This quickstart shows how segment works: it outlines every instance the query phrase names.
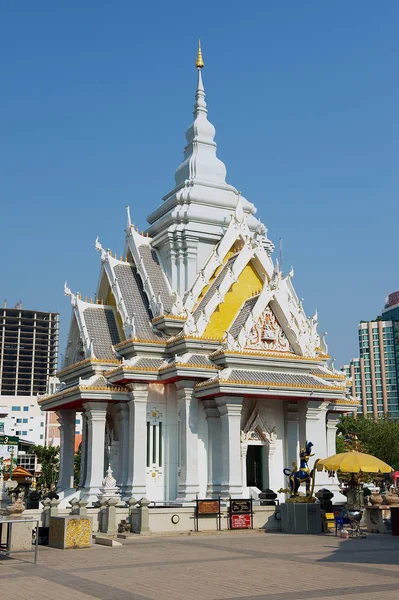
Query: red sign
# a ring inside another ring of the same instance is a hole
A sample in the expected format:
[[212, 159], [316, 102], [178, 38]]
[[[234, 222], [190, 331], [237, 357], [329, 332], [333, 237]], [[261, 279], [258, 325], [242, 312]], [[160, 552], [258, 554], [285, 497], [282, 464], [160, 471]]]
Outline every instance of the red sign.
[[231, 517], [231, 529], [250, 529], [251, 527], [251, 515], [249, 514], [232, 514]]

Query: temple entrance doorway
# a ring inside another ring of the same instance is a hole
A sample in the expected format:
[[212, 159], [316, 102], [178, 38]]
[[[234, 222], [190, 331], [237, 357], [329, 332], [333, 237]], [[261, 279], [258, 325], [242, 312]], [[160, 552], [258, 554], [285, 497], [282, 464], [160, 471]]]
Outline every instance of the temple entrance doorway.
[[263, 445], [255, 445], [249, 444], [248, 446], [246, 460], [247, 484], [248, 487], [255, 487], [261, 490], [263, 489], [263, 476], [262, 478], [263, 470], [262, 458], [263, 450]]

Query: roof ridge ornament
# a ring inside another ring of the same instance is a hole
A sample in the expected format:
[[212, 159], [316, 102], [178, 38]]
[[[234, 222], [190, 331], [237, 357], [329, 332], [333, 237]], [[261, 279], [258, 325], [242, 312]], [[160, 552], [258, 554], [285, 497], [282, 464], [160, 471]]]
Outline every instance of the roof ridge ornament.
[[204, 66], [204, 61], [203, 61], [201, 45], [200, 38], [198, 41], [198, 47], [196, 64], [196, 68], [198, 69], [202, 69]]
[[130, 208], [130, 207], [128, 204], [125, 208], [126, 208], [127, 218], [127, 234], [130, 230], [132, 225], [131, 221]]
[[243, 207], [241, 199], [241, 192], [238, 192], [238, 197], [234, 217], [237, 223], [243, 223], [245, 216]]

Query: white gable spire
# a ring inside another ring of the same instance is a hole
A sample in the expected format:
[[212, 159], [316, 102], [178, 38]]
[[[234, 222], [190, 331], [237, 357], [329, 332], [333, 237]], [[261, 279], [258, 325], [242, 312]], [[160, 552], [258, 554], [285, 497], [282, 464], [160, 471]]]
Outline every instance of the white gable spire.
[[196, 180], [222, 184], [226, 185], [226, 168], [223, 162], [218, 159], [216, 155], [215, 130], [214, 126], [208, 121], [205, 94], [202, 78], [202, 70], [204, 66], [200, 42], [199, 41], [196, 65], [198, 72], [198, 77], [194, 108], [194, 119], [192, 123], [186, 131], [186, 139], [187, 143], [184, 153], [184, 160], [177, 169], [175, 173], [175, 182], [177, 186], [183, 183], [187, 180]]

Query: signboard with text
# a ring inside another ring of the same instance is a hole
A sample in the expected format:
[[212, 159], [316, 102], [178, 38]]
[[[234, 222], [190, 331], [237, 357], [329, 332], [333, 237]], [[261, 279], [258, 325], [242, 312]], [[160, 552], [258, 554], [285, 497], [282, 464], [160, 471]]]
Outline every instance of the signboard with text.
[[212, 517], [216, 519], [216, 529], [221, 531], [221, 507], [220, 498], [216, 499], [199, 499], [197, 496], [196, 501], [196, 507], [194, 515], [194, 521], [195, 531], [199, 531], [199, 519], [202, 518], [212, 518]]
[[229, 517], [230, 515], [230, 529], [253, 529], [253, 509], [252, 498], [247, 499], [231, 499], [230, 502]]
[[251, 515], [249, 514], [232, 514], [230, 519], [231, 529], [251, 529], [252, 527], [252, 522]]
[[18, 446], [19, 441], [19, 437], [17, 436], [0, 435], [0, 445], [7, 445]]

